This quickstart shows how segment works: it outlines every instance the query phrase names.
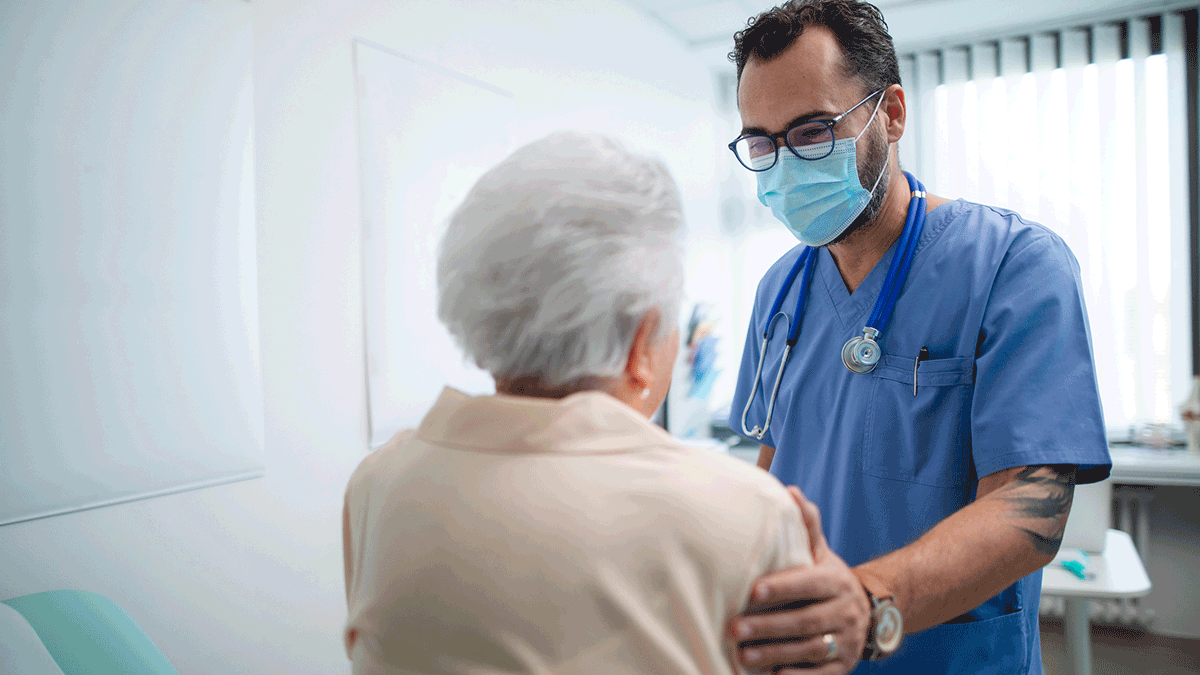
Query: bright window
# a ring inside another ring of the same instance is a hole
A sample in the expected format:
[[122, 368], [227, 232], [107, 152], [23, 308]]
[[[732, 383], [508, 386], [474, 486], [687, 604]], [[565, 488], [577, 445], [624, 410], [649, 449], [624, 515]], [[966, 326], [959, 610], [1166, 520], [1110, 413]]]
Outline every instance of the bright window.
[[911, 134], [901, 144], [902, 161], [937, 194], [1009, 208], [1058, 232], [1070, 246], [1080, 265], [1103, 404], [1111, 437], [1128, 436], [1131, 423], [1178, 422], [1177, 405], [1187, 396], [1191, 378], [1191, 323], [1187, 178], [1186, 68], [1182, 17], [1167, 14], [1160, 18], [1131, 20], [909, 55], [903, 61]]

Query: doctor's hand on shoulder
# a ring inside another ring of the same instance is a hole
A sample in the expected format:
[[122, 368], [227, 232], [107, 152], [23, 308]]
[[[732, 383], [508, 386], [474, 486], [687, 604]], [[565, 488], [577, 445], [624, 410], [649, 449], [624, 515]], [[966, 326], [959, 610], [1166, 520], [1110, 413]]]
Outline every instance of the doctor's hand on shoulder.
[[743, 666], [755, 670], [766, 670], [789, 666], [775, 672], [785, 675], [796, 672], [811, 675], [843, 675], [853, 670], [861, 660], [868, 641], [872, 620], [872, 606], [862, 581], [840, 557], [831, 550], [823, 534], [818, 508], [804, 497], [797, 487], [789, 486], [789, 490], [801, 511], [811, 547], [814, 565], [789, 569], [763, 576], [754, 584], [748, 612], [733, 618], [730, 627], [732, 636], [739, 645], [739, 657]]

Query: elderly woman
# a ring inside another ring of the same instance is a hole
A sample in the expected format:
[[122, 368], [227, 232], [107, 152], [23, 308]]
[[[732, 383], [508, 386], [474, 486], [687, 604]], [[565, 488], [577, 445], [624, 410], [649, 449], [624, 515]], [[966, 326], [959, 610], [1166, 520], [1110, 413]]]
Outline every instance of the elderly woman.
[[521, 148], [481, 178], [453, 215], [441, 245], [438, 263], [439, 316], [470, 358], [494, 376], [497, 395], [472, 397], [447, 387], [417, 429], [401, 432], [363, 461], [348, 483], [345, 505], [345, 562], [349, 615], [344, 640], [356, 673], [739, 673], [725, 624], [746, 607], [753, 580], [767, 572], [812, 561], [800, 514], [789, 493], [769, 474], [725, 455], [684, 447], [649, 420], [667, 392], [678, 347], [677, 317], [681, 296], [680, 201], [666, 167], [596, 135], [558, 134]]

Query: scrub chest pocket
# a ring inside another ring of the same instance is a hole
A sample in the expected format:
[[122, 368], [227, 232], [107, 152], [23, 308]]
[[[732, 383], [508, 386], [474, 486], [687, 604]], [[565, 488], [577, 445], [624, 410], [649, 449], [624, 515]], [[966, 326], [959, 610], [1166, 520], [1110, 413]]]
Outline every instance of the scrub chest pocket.
[[864, 422], [862, 462], [863, 473], [873, 476], [937, 487], [960, 488], [969, 485], [973, 479], [970, 414], [974, 374], [974, 361], [970, 357], [921, 360], [917, 369], [916, 388], [914, 396], [914, 352], [913, 356], [884, 355], [873, 373], [867, 412]]

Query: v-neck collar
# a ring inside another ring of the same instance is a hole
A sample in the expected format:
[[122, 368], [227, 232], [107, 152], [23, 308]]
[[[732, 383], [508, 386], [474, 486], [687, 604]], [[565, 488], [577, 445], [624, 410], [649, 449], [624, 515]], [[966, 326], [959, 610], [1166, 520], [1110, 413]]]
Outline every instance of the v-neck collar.
[[[820, 278], [837, 317], [845, 329], [855, 326], [861, 331], [881, 291], [892, 259], [896, 253], [900, 240], [899, 236], [872, 269], [852, 295], [848, 290], [827, 247], [820, 247], [817, 251], [818, 268], [813, 274]], [[917, 256], [960, 214], [965, 200], [959, 199], [942, 205], [926, 214], [925, 226], [915, 249], [913, 261], [909, 274], [910, 279], [918, 270], [920, 261]]]
[[851, 295], [848, 290], [827, 247], [822, 247], [817, 251], [819, 260], [815, 273], [821, 278], [836, 314], [845, 329], [856, 324], [865, 326], [865, 321], [879, 296], [892, 258], [895, 254], [899, 239], [898, 237]]

